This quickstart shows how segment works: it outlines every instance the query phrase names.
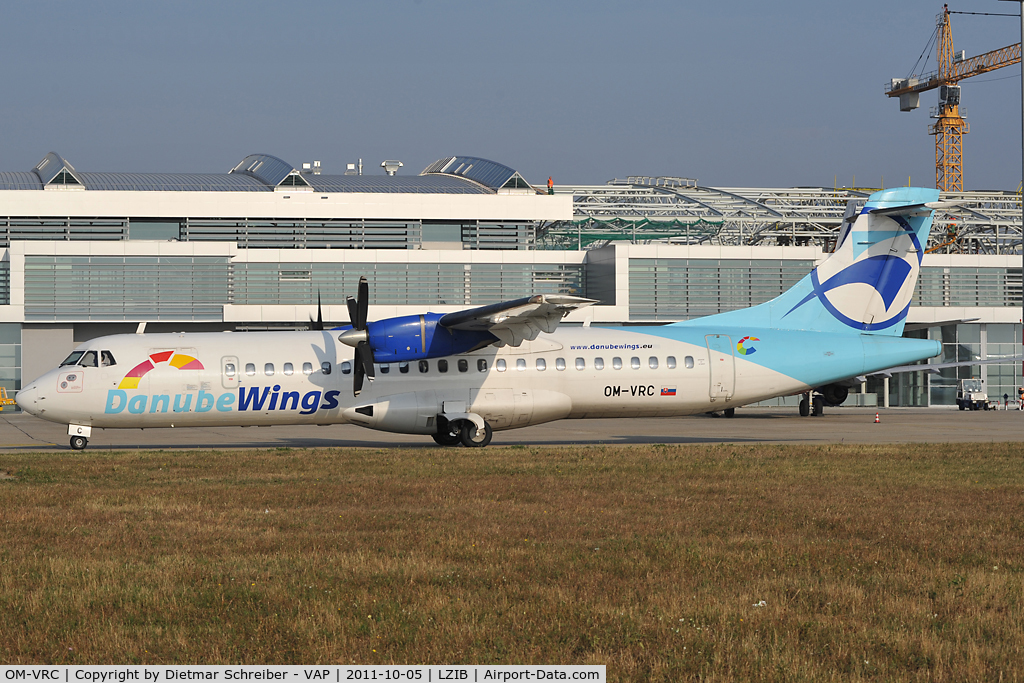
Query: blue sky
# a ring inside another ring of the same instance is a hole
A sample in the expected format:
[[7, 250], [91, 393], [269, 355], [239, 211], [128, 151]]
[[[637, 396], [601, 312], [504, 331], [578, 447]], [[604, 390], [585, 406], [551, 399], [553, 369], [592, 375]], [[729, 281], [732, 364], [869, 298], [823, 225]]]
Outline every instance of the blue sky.
[[[380, 160], [401, 159], [406, 174], [415, 174], [437, 158], [457, 154], [485, 157], [515, 167], [532, 182], [599, 183], [629, 175], [677, 175], [711, 186], [898, 185], [934, 186], [934, 139], [926, 133], [935, 92], [923, 94], [921, 109], [905, 114], [882, 91], [889, 78], [908, 74], [930, 37], [941, 2], [688, 2], [467, 2], [388, 0], [372, 2], [196, 2], [32, 2], [7, 5], [0, 30], [3, 82], [0, 170], [28, 170], [51, 149], [83, 171], [226, 171], [249, 153], [270, 153], [296, 165], [318, 158], [331, 173], [362, 157], [367, 173], [381, 173]], [[963, 143], [967, 189], [1016, 189], [1021, 177], [1020, 69], [1016, 65], [963, 82], [963, 101], [972, 130]], [[1019, 21], [1014, 18], [953, 15], [954, 46], [970, 56], [1019, 41]], [[1017, 2], [966, 0], [950, 9], [977, 12], [1016, 12]]]

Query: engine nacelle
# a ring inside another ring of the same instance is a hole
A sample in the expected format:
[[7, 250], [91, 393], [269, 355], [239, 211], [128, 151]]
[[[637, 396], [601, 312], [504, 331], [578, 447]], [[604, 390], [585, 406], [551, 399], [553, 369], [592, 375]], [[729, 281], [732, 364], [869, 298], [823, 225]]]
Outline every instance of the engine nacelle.
[[486, 331], [452, 330], [437, 324], [443, 314], [430, 313], [422, 315], [401, 316], [367, 323], [368, 340], [372, 349], [374, 361], [378, 363], [400, 362], [449, 356], [478, 349], [498, 341], [497, 337]]
[[849, 392], [849, 387], [839, 384], [830, 384], [818, 389], [822, 395], [825, 402], [830, 406], [839, 406], [848, 398]]
[[345, 409], [342, 414], [348, 422], [361, 426], [382, 431], [410, 434], [433, 434], [437, 431], [436, 420], [442, 404], [435, 392], [430, 390], [384, 396], [369, 403]]

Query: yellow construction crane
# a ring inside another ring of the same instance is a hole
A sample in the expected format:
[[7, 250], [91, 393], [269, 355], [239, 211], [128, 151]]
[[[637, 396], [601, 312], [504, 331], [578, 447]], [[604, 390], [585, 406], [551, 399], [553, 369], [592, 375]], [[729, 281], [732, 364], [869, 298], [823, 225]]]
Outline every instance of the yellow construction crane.
[[944, 5], [943, 11], [937, 18], [937, 71], [920, 77], [914, 76], [903, 79], [892, 79], [886, 90], [887, 97], [900, 97], [900, 111], [911, 111], [919, 106], [920, 92], [939, 89], [939, 103], [932, 116], [937, 121], [929, 127], [929, 133], [936, 137], [936, 188], [945, 192], [963, 192], [963, 178], [962, 136], [969, 132], [969, 125], [960, 112], [960, 81], [972, 76], [1021, 62], [1021, 44], [1019, 43], [966, 59], [964, 51], [954, 52], [948, 5]]

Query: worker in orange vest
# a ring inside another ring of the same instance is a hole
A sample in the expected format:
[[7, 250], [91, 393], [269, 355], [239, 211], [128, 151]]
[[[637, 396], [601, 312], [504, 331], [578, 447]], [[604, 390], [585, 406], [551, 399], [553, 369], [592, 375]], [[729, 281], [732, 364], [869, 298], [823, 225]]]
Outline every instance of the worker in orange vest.
[[553, 181], [552, 177], [549, 176], [547, 183], [548, 191], [549, 196], [554, 194], [553, 187]]

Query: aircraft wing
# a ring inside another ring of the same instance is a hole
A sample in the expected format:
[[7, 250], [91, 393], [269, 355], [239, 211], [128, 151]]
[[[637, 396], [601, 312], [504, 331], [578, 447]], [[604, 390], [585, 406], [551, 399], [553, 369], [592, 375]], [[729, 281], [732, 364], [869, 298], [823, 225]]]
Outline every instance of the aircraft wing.
[[438, 321], [441, 326], [452, 329], [490, 332], [500, 340], [500, 345], [519, 346], [525, 340], [533, 340], [542, 332], [553, 332], [561, 320], [572, 311], [595, 304], [597, 300], [565, 295], [536, 295], [529, 297], [447, 314]]

